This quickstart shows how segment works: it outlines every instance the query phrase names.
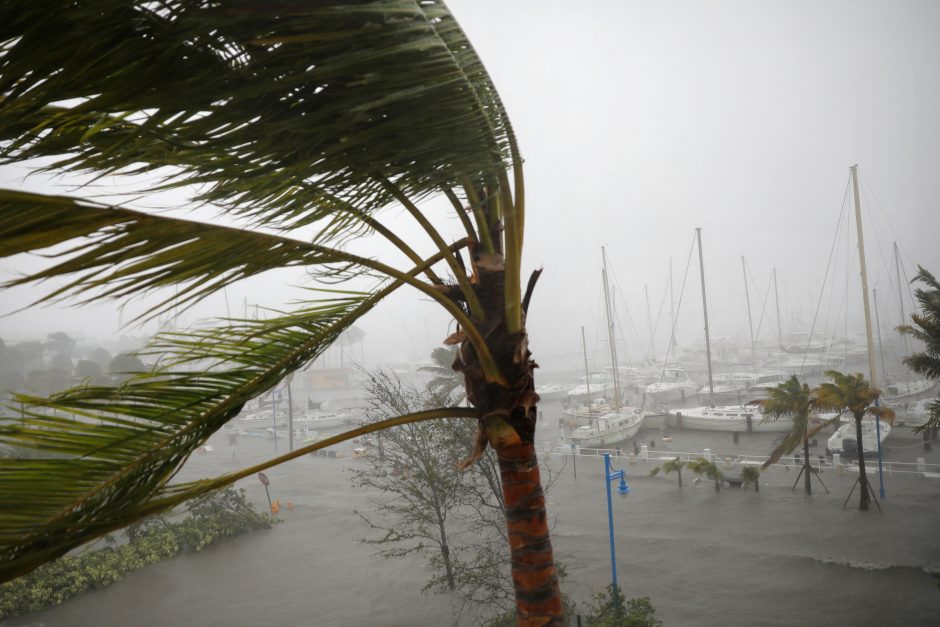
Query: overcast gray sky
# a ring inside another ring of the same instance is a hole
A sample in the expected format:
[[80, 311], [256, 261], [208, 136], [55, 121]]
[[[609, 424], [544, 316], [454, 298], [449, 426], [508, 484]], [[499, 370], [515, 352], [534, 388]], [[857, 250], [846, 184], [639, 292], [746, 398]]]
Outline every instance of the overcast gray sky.
[[[779, 270], [784, 330], [806, 330], [812, 318], [843, 203], [851, 163], [860, 164], [870, 273], [887, 317], [898, 311], [890, 247], [897, 240], [910, 276], [917, 262], [939, 273], [940, 193], [940, 88], [940, 3], [851, 1], [587, 2], [460, 0], [449, 3], [491, 73], [513, 120], [526, 161], [527, 198], [526, 269], [545, 266], [528, 322], [536, 355], [578, 347], [582, 323], [593, 340], [601, 313], [600, 246], [605, 245], [622, 299], [641, 335], [648, 336], [643, 287], [649, 285], [654, 320], [663, 301], [656, 342], [665, 346], [669, 303], [665, 293], [671, 256], [678, 298], [695, 227], [702, 227], [711, 312], [716, 334], [748, 334], [740, 256], [745, 256], [754, 279], [751, 296], [756, 321], [772, 268]], [[364, 321], [367, 360], [421, 359], [447, 331], [447, 318], [412, 292], [404, 292]], [[112, 307], [95, 307], [87, 312], [48, 310], [0, 318], [0, 335], [86, 328], [89, 335], [114, 333], [119, 318]], [[823, 297], [828, 319], [849, 313], [851, 326], [860, 319], [853, 231], [848, 242], [843, 224], [831, 282], [837, 291]], [[274, 286], [303, 280], [296, 271], [228, 291], [230, 309], [245, 300], [278, 303], [286, 292]], [[690, 342], [701, 336], [701, 303], [696, 262], [692, 265], [682, 303], [680, 338]], [[225, 314], [224, 296], [211, 298], [190, 317]], [[0, 184], [20, 186], [20, 170], [0, 170]], [[5, 295], [4, 310], [21, 303], [25, 295]], [[49, 191], [47, 182], [27, 183]]]

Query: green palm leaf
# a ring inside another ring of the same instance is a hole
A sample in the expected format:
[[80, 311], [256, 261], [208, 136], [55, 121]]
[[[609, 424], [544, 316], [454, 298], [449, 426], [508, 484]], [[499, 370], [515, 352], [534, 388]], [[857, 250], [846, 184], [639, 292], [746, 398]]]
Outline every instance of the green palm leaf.
[[242, 406], [318, 355], [372, 304], [370, 295], [350, 293], [344, 297], [312, 304], [293, 314], [265, 321], [241, 321], [226, 327], [197, 330], [187, 334], [158, 335], [146, 351], [163, 357], [162, 365], [154, 371], [136, 374], [118, 387], [83, 386], [44, 399], [20, 395], [16, 401], [25, 405], [25, 419], [7, 416], [0, 432], [0, 443], [33, 452], [29, 459], [0, 459], [0, 510], [17, 512], [17, 516], [0, 516], [0, 561], [15, 570], [21, 555], [52, 557], [131, 519], [156, 489], [161, 489], [193, 450], [241, 410]]
[[[520, 616], [559, 622], [561, 607], [532, 443], [535, 425], [530, 357], [523, 319], [520, 275], [525, 203], [520, 154], [508, 118], [490, 78], [455, 20], [439, 0], [327, 0], [314, 2], [239, 0], [93, 0], [69, 3], [11, 0], [0, 4], [0, 164], [24, 163], [32, 170], [79, 174], [89, 183], [110, 175], [134, 177], [135, 194], [178, 188], [188, 195], [187, 207], [203, 202], [268, 233], [177, 220], [84, 201], [16, 192], [0, 192], [0, 257], [46, 249], [51, 266], [8, 283], [18, 285], [55, 278], [66, 280], [42, 299], [127, 297], [173, 285], [179, 293], [149, 311], [190, 304], [231, 283], [277, 267], [304, 266], [317, 280], [369, 274], [384, 281], [369, 293], [346, 293], [267, 321], [231, 321], [223, 328], [160, 336], [149, 349], [161, 355], [160, 367], [114, 387], [84, 386], [44, 399], [22, 396], [25, 416], [3, 418], [0, 444], [14, 447], [17, 457], [0, 463], [0, 578], [11, 578], [106, 532], [245, 475], [174, 485], [170, 479], [196, 447], [260, 393], [313, 358], [388, 294], [407, 283], [451, 313], [475, 409], [436, 410], [397, 419], [404, 422], [453, 415], [486, 417], [477, 446], [491, 440], [517, 487], [507, 493], [507, 514]], [[339, 250], [348, 239], [370, 232], [383, 236], [411, 262], [407, 271]], [[431, 257], [380, 222], [378, 213], [394, 201], [405, 209], [435, 246]], [[439, 192], [446, 196], [467, 236], [454, 245], [439, 232], [419, 201]], [[304, 226], [310, 242], [270, 235]], [[447, 284], [432, 268], [442, 260], [454, 279]], [[456, 251], [468, 246], [467, 260]]]
[[[0, 189], [0, 258], [75, 241], [70, 249], [58, 251], [52, 256], [65, 259], [50, 267], [5, 283], [2, 287], [12, 287], [62, 276], [74, 275], [69, 282], [42, 297], [38, 302], [53, 300], [59, 297], [80, 294], [84, 302], [106, 297], [119, 299], [162, 287], [175, 286], [179, 288], [175, 294], [149, 310], [153, 316], [176, 306], [190, 304], [237, 281], [277, 268], [302, 266], [323, 277], [334, 275], [355, 265], [350, 257], [342, 252], [292, 239], [211, 224], [182, 220], [115, 207], [108, 207], [70, 198]], [[356, 270], [363, 273], [369, 270], [360, 266]]]
[[[368, 424], [297, 449], [289, 453], [245, 469], [211, 479], [175, 484], [165, 483], [157, 486], [147, 494], [137, 493], [141, 498], [132, 506], [128, 506], [127, 501], [111, 501], [88, 517], [76, 523], [58, 519], [37, 521], [29, 516], [10, 516], [0, 527], [0, 582], [15, 578], [89, 540], [151, 515], [167, 511], [187, 500], [201, 496], [231, 484], [238, 480], [314, 451], [373, 432], [404, 424], [448, 417], [478, 418], [476, 409], [449, 407], [421, 411]], [[63, 464], [76, 475], [74, 459], [59, 464], [46, 459], [18, 460], [17, 469], [20, 481], [30, 482], [31, 478], [61, 471]], [[95, 487], [94, 464], [79, 460], [88, 477], [87, 484], [89, 489]], [[67, 492], [60, 490], [44, 490], [40, 497], [55, 499], [69, 498]], [[30, 535], [18, 536], [15, 529], [18, 525]], [[13, 496], [22, 498], [25, 494], [13, 492]], [[120, 494], [120, 498], [126, 499], [128, 495]]]
[[[407, 1], [298, 3], [282, 1], [233, 0], [218, 6], [187, 0], [154, 3], [113, 0], [59, 5], [54, 11], [42, 3], [25, 0], [3, 3], [0, 14], [0, 94], [0, 134], [5, 161], [51, 156], [51, 169], [103, 173], [139, 173], [165, 166], [166, 185], [204, 185], [197, 199], [272, 222], [303, 225], [319, 218], [323, 199], [337, 197], [369, 212], [390, 200], [377, 175], [394, 182], [403, 193], [416, 197], [458, 186], [465, 176], [476, 184], [493, 183], [509, 164], [511, 131], [505, 112], [479, 59], [443, 3]], [[56, 46], [49, 46], [48, 32], [56, 32]]]
[[[232, 283], [274, 268], [303, 266], [314, 276], [323, 279], [370, 273], [396, 278], [422, 290], [446, 308], [461, 324], [480, 354], [488, 375], [499, 380], [497, 369], [478, 329], [458, 306], [435, 288], [385, 264], [334, 249], [274, 235], [147, 214], [123, 208], [109, 207], [69, 198], [0, 189], [0, 258], [39, 248], [46, 248], [81, 238], [81, 242], [52, 256], [67, 258], [54, 266], [7, 282], [1, 287], [12, 287], [56, 277], [78, 274], [77, 278], [45, 295], [38, 303], [73, 294], [83, 294], [85, 303], [102, 297], [121, 298], [172, 284], [179, 287], [178, 291], [140, 316], [153, 316], [179, 305], [192, 303]], [[416, 268], [424, 272], [442, 258], [455, 253], [447, 246]]]

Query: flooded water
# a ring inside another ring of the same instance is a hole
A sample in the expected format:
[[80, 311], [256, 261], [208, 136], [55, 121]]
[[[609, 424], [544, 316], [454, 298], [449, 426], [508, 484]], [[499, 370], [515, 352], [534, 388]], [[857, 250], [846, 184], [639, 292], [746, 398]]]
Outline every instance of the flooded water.
[[[649, 596], [665, 625], [936, 625], [940, 616], [940, 589], [931, 573], [940, 571], [940, 480], [898, 474], [887, 477], [883, 514], [857, 511], [857, 494], [841, 509], [856, 477], [824, 472], [828, 495], [817, 482], [812, 498], [791, 489], [797, 470], [774, 469], [762, 475], [761, 491], [728, 489], [716, 494], [708, 481], [677, 488], [675, 476], [648, 478], [653, 463], [626, 465], [631, 494], [614, 500], [615, 534], [619, 581], [628, 597]], [[202, 625], [453, 625], [453, 608], [448, 596], [424, 596], [420, 591], [429, 575], [422, 558], [381, 559], [357, 540], [369, 534], [353, 509], [368, 507], [368, 492], [350, 486], [348, 469], [361, 462], [348, 455], [337, 459], [309, 456], [268, 471], [273, 498], [294, 503], [293, 511], [281, 510], [284, 523], [137, 572], [105, 589], [93, 591], [53, 609], [8, 621], [9, 625], [44, 625], [55, 627]], [[579, 458], [576, 479], [570, 459], [554, 458], [562, 476], [549, 493], [549, 511], [559, 520], [553, 536], [557, 556], [567, 564], [569, 576], [562, 588], [576, 600], [586, 601], [610, 581], [610, 559], [602, 460]], [[183, 478], [218, 474], [273, 455], [273, 441], [240, 437], [234, 459], [225, 434], [212, 439], [213, 451], [195, 455], [182, 474]], [[773, 434], [743, 434], [735, 445], [730, 435], [675, 432], [669, 449], [764, 454], [772, 448]], [[899, 457], [925, 456], [916, 439], [899, 434], [893, 453]], [[259, 508], [267, 507], [264, 491], [256, 479], [239, 482]], [[539, 441], [552, 441], [555, 409], [549, 405]], [[640, 434], [664, 447], [657, 431]]]

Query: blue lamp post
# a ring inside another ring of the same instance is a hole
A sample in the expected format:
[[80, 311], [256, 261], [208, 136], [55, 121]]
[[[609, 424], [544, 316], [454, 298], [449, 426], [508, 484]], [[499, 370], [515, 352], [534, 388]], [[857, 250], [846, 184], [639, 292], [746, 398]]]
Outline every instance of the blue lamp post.
[[611, 482], [619, 480], [619, 484], [617, 488], [617, 493], [624, 497], [629, 493], [629, 488], [625, 481], [625, 472], [623, 469], [615, 471], [612, 469], [609, 452], [604, 454], [605, 472], [605, 481], [607, 496], [610, 548], [612, 576], [612, 585], [615, 590], [618, 586], [617, 577], [612, 506], [612, 501]]

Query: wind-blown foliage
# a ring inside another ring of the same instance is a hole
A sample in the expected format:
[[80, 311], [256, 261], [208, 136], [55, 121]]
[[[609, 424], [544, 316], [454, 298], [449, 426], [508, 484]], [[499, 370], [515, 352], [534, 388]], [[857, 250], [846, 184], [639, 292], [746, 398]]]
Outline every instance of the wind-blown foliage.
[[[926, 269], [919, 266], [917, 274], [912, 282], [919, 282], [925, 285], [915, 290], [915, 297], [920, 306], [920, 312], [911, 313], [912, 325], [904, 325], [897, 328], [901, 332], [914, 337], [924, 343], [924, 350], [905, 357], [903, 362], [915, 372], [932, 379], [940, 379], [940, 282]], [[917, 431], [940, 428], [940, 399], [935, 399], [927, 406], [931, 417], [927, 423], [917, 428]]]
[[870, 490], [865, 467], [865, 458], [862, 435], [862, 420], [867, 415], [892, 423], [895, 415], [892, 409], [877, 405], [882, 391], [872, 386], [860, 372], [852, 375], [831, 370], [825, 372], [825, 376], [833, 381], [823, 383], [817, 388], [815, 405], [820, 408], [842, 412], [847, 411], [853, 415], [856, 425], [856, 436], [858, 448], [859, 479], [860, 487], [860, 510], [867, 510], [870, 502]]
[[[561, 606], [534, 449], [535, 393], [524, 319], [535, 276], [522, 296], [521, 269], [525, 198], [521, 157], [506, 112], [481, 62], [443, 2], [408, 0], [289, 2], [174, 0], [91, 0], [73, 3], [15, 0], [0, 4], [0, 164], [18, 164], [56, 174], [82, 175], [89, 184], [107, 176], [130, 177], [135, 198], [173, 188], [189, 196], [181, 209], [206, 204], [225, 219], [209, 224], [102, 202], [0, 189], [0, 258], [42, 250], [49, 264], [8, 283], [8, 287], [51, 281], [41, 303], [62, 299], [126, 299], [156, 290], [158, 298], [142, 316], [193, 303], [235, 282], [280, 267], [303, 267], [313, 286], [362, 276], [372, 284], [323, 302], [306, 301], [295, 311], [264, 322], [234, 321], [188, 334], [164, 334], [147, 350], [162, 363], [113, 387], [89, 385], [43, 398], [19, 396], [28, 417], [24, 425], [5, 415], [0, 441], [29, 454], [0, 468], [0, 578], [13, 577], [93, 537], [241, 477], [241, 473], [175, 486], [169, 481], [194, 448], [236, 414], [241, 406], [320, 354], [338, 335], [403, 284], [414, 288], [449, 312], [458, 326], [446, 342], [459, 348], [454, 365], [464, 377], [471, 410], [427, 410], [381, 422], [381, 426], [453, 415], [478, 417], [479, 432], [469, 464], [489, 445], [496, 449], [503, 481], [520, 623], [559, 622]], [[397, 252], [391, 260], [357, 256], [343, 250], [343, 244], [364, 234], [385, 238]], [[458, 236], [443, 235], [422, 200], [434, 195], [445, 197], [459, 220]], [[381, 210], [393, 205], [420, 225], [423, 241], [407, 242], [386, 223]]]
[[813, 394], [808, 385], [799, 381], [795, 374], [789, 379], [769, 390], [769, 398], [760, 402], [761, 409], [775, 420], [785, 417], [792, 421], [792, 428], [781, 443], [773, 450], [761, 469], [765, 470], [778, 461], [782, 455], [790, 453], [802, 444], [803, 454], [804, 490], [807, 495], [812, 493], [811, 477], [812, 473], [809, 448], [810, 441], [820, 430], [829, 425], [838, 417], [823, 421], [815, 425], [810, 425], [810, 411], [815, 402]]

